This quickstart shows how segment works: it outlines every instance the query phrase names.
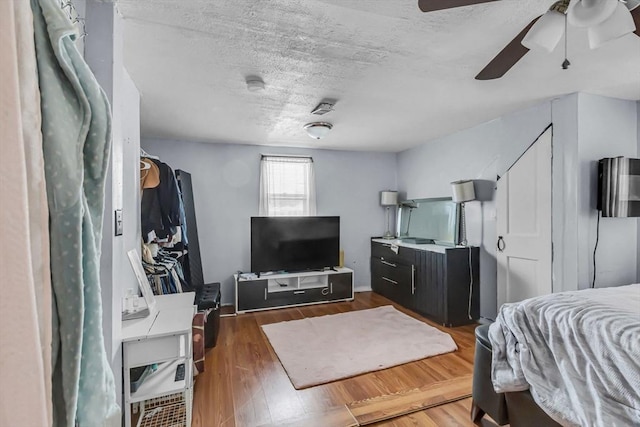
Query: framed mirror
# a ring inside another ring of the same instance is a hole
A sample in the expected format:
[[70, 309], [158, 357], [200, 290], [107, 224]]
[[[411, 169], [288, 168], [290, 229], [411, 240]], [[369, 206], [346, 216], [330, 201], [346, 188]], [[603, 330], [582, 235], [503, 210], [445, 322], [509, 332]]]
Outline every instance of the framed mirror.
[[139, 288], [142, 294], [145, 305], [132, 310], [123, 310], [123, 320], [130, 320], [136, 318], [146, 317], [150, 314], [155, 313], [156, 305], [156, 300], [145, 273], [140, 257], [134, 248], [127, 252], [128, 257], [138, 283]]
[[397, 233], [398, 238], [407, 243], [425, 244], [429, 243], [447, 246], [456, 246], [458, 239], [459, 206], [449, 198], [408, 199], [400, 202], [398, 208]]

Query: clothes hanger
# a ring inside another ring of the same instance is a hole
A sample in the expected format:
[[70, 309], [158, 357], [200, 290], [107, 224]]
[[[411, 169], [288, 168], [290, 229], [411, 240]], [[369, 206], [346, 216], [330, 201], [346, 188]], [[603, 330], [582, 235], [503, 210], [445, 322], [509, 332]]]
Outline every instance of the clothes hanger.
[[159, 160], [159, 157], [157, 156], [151, 155], [144, 150], [145, 149], [140, 148], [140, 157], [144, 157], [153, 159], [158, 160]]

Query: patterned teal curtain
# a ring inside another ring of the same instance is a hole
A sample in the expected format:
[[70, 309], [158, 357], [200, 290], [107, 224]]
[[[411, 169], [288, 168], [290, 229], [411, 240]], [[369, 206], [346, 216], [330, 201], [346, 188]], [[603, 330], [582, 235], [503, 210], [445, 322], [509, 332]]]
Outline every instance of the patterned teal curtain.
[[99, 272], [104, 200], [104, 188], [111, 146], [111, 127], [110, 108], [107, 98], [73, 42], [78, 34], [55, 0], [30, 0], [33, 12], [38, 73], [41, 94], [42, 128], [47, 194], [50, 217], [51, 262], [53, 301], [53, 340], [52, 349], [54, 426], [74, 427], [120, 425], [120, 413], [116, 400], [114, 378], [106, 355], [102, 326], [102, 311]]

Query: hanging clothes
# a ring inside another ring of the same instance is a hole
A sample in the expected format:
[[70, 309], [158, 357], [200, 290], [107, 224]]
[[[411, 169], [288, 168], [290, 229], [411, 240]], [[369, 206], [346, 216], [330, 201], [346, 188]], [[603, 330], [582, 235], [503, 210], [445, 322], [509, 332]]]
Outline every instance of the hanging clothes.
[[149, 159], [145, 158], [140, 158], [140, 186], [142, 191], [146, 188], [155, 188], [159, 185], [160, 181], [160, 173], [158, 168], [154, 162]]
[[142, 237], [146, 243], [156, 241], [166, 243], [171, 242], [172, 238], [176, 233], [178, 228], [181, 227], [181, 201], [177, 182], [174, 173], [170, 166], [156, 159], [144, 158], [143, 161], [152, 163], [157, 167], [159, 176], [159, 184], [154, 187], [144, 188], [141, 203], [141, 219]]
[[0, 88], [0, 136], [3, 152], [0, 156], [0, 231], [4, 250], [0, 262], [3, 284], [0, 301], [0, 359], [2, 376], [0, 391], [0, 426], [31, 426], [46, 427], [52, 425], [51, 388], [51, 292], [49, 261], [48, 215], [45, 188], [42, 148], [40, 101], [33, 34], [33, 17], [29, 3], [18, 1], [0, 1], [0, 73], [2, 80]]
[[120, 425], [120, 415], [116, 397], [114, 380], [104, 346], [99, 268], [104, 204], [105, 180], [109, 163], [111, 136], [110, 107], [107, 98], [73, 42], [78, 34], [55, 0], [31, 0], [34, 22], [36, 51], [41, 95], [43, 145], [50, 224], [52, 285], [54, 300], [52, 351], [54, 425], [68, 427]]

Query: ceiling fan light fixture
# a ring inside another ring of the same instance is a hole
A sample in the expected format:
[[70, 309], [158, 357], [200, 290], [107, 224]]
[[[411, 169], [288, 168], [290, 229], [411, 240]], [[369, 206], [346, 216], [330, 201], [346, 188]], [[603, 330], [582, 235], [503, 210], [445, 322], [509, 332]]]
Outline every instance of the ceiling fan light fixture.
[[629, 10], [622, 2], [619, 2], [613, 14], [606, 20], [588, 29], [588, 36], [590, 48], [594, 49], [609, 41], [614, 40], [627, 34], [635, 31], [636, 27], [632, 16]]
[[316, 139], [321, 139], [329, 133], [333, 126], [331, 123], [325, 122], [314, 122], [310, 123], [304, 124], [304, 128], [310, 137]]
[[567, 13], [568, 23], [573, 26], [577, 27], [588, 28], [601, 23], [609, 18], [614, 13], [619, 2], [618, 0], [575, 0], [570, 3], [569, 9]]
[[565, 25], [564, 27], [565, 14], [552, 9], [550, 9], [532, 26], [523, 39], [521, 44], [531, 50], [544, 50], [548, 52], [553, 51], [560, 41], [564, 33]]

